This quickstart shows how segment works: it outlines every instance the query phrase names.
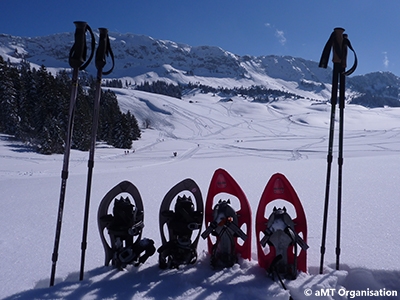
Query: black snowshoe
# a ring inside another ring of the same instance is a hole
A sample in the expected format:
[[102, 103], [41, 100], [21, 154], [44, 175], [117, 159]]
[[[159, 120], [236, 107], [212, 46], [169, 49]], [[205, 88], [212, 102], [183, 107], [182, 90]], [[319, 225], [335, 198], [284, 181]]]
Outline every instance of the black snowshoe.
[[[159, 254], [159, 266], [161, 269], [172, 268], [177, 268], [182, 265], [193, 264], [197, 261], [197, 246], [202, 225], [203, 215], [203, 203], [200, 190], [195, 182], [190, 179], [186, 179], [175, 186], [170, 190], [164, 198], [160, 208], [160, 230], [162, 242], [162, 246], [157, 250]], [[191, 195], [187, 196], [186, 194], [180, 195], [185, 191], [190, 191], [195, 198], [195, 204], [193, 201]], [[170, 209], [171, 202], [177, 196], [176, 202], [173, 210]], [[168, 227], [168, 240], [164, 229], [165, 224]], [[198, 234], [192, 238], [193, 231], [198, 230]]]
[[[292, 219], [288, 213], [285, 207], [279, 208], [274, 207], [273, 211], [268, 219], [267, 228], [264, 232], [265, 235], [261, 241], [262, 246], [265, 247], [267, 243], [275, 249], [275, 257], [267, 271], [272, 277], [277, 276], [281, 282], [281, 277], [293, 280], [297, 278], [297, 260], [298, 252], [297, 245], [299, 245], [302, 249], [307, 250], [309, 247], [301, 237], [295, 232], [295, 225]], [[290, 255], [294, 259], [288, 259], [288, 250], [289, 246], [293, 246], [294, 255]]]
[[[102, 242], [105, 252], [105, 264], [107, 267], [112, 260], [112, 266], [121, 269], [130, 264], [137, 266], [141, 263], [145, 262], [147, 258], [155, 253], [154, 241], [146, 238], [142, 239], [142, 232], [144, 225], [144, 216], [143, 203], [137, 188], [131, 183], [127, 181], [123, 181], [109, 191], [101, 201], [98, 212], [98, 225]], [[112, 214], [108, 213], [110, 205], [114, 199], [114, 204]], [[104, 232], [106, 227], [111, 241], [107, 241]], [[115, 198], [119, 195], [125, 193], [130, 195], [126, 197]], [[132, 197], [134, 204], [131, 203], [129, 196]]]
[[211, 234], [216, 237], [217, 241], [213, 246], [211, 256], [211, 266], [214, 268], [219, 268], [232, 267], [238, 260], [235, 238], [240, 237], [244, 242], [247, 238], [247, 236], [238, 226], [238, 217], [234, 209], [230, 205], [230, 200], [221, 200], [213, 207], [213, 222], [211, 222], [209, 226], [201, 235], [204, 240]]

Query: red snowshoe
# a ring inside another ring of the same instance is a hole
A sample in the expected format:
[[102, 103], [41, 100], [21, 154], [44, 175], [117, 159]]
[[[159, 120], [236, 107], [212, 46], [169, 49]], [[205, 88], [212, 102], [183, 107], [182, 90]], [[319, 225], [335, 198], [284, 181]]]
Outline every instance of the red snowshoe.
[[[207, 238], [208, 250], [211, 255], [211, 264], [215, 267], [229, 267], [236, 263], [238, 254], [245, 259], [251, 260], [251, 211], [249, 203], [243, 191], [233, 178], [224, 169], [217, 169], [211, 179], [206, 202], [205, 219], [206, 229], [202, 234], [203, 239]], [[228, 195], [238, 198], [240, 207], [236, 212], [232, 207], [229, 199], [221, 199], [216, 203], [215, 199], [220, 193], [222, 197], [230, 198]], [[210, 234], [216, 238], [210, 238]], [[237, 241], [240, 237], [241, 242]]]
[[[283, 276], [289, 279], [295, 279], [297, 275], [297, 271], [307, 272], [306, 255], [306, 251], [308, 247], [306, 243], [307, 239], [307, 227], [305, 214], [300, 201], [294, 189], [284, 175], [276, 173], [271, 178], [267, 184], [260, 200], [256, 216], [256, 227], [257, 247], [258, 261], [259, 265], [273, 275]], [[272, 212], [268, 218], [266, 218], [266, 211], [267, 205], [275, 200], [283, 200], [292, 204], [295, 210], [296, 216], [293, 220], [287, 212], [286, 207], [280, 208], [274, 207]], [[262, 249], [268, 245], [269, 251]], [[299, 251], [297, 245], [301, 246]]]

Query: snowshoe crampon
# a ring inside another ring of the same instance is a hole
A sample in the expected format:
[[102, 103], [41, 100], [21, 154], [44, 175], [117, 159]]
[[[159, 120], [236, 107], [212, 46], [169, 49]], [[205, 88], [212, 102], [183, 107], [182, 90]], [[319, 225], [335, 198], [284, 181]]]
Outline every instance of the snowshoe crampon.
[[194, 264], [197, 260], [197, 247], [203, 220], [203, 215], [204, 207], [201, 192], [196, 183], [191, 179], [185, 179], [173, 187], [166, 195], [161, 203], [159, 215], [159, 222], [162, 245], [158, 250], [159, 256], [159, 266], [161, 269], [172, 268], [177, 268], [181, 265]]
[[[144, 211], [142, 199], [136, 187], [131, 183], [127, 181], [123, 181], [117, 185], [107, 193], [100, 203], [98, 211], [98, 226], [101, 239], [105, 252], [105, 265], [108, 266], [111, 260], [113, 266], [117, 268], [123, 268], [129, 264], [139, 265], [145, 261], [155, 252], [154, 241], [146, 238], [142, 239], [142, 232], [144, 225]], [[111, 204], [114, 200], [114, 203], [111, 211]], [[106, 229], [109, 238], [106, 238]]]
[[[207, 239], [208, 251], [211, 256], [211, 265], [214, 267], [230, 267], [237, 262], [239, 254], [243, 259], [251, 260], [251, 211], [249, 203], [243, 191], [233, 178], [224, 169], [218, 169], [215, 172], [210, 183], [206, 203], [205, 219], [206, 229], [202, 234], [202, 238]], [[224, 200], [220, 198], [229, 198], [229, 197], [238, 199], [239, 209], [235, 210], [231, 204], [230, 199]], [[215, 199], [219, 199], [217, 204]]]
[[[258, 262], [261, 267], [268, 271], [271, 275], [275, 275], [289, 279], [296, 279], [298, 271], [307, 272], [306, 255], [306, 251], [309, 247], [306, 243], [307, 239], [307, 227], [305, 213], [300, 201], [294, 189], [284, 175], [277, 173], [270, 178], [261, 197], [257, 211], [256, 220], [256, 228], [257, 246]], [[291, 205], [294, 209], [293, 215], [295, 215], [294, 219], [289, 215], [285, 206], [281, 208], [274, 207], [268, 218], [266, 217], [268, 204], [276, 200], [283, 201], [288, 205]]]

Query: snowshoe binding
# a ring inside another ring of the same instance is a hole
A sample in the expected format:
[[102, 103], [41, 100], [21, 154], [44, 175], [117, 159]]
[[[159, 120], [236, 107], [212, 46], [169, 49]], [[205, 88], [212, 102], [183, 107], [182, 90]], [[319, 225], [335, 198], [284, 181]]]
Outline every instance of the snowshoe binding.
[[[157, 250], [159, 254], [159, 266], [161, 269], [172, 268], [177, 268], [182, 265], [194, 264], [197, 260], [197, 246], [199, 239], [203, 218], [203, 202], [200, 190], [196, 183], [190, 179], [186, 179], [173, 187], [164, 198], [160, 208], [159, 220], [160, 222], [160, 230], [162, 242], [162, 246]], [[176, 202], [172, 211], [171, 209], [171, 203], [176, 197]], [[166, 225], [168, 234], [164, 231]], [[195, 201], [191, 200], [193, 194]], [[198, 231], [197, 235], [194, 231]]]
[[[138, 265], [145, 262], [147, 258], [155, 253], [154, 241], [146, 238], [142, 238], [142, 233], [144, 225], [144, 216], [143, 203], [139, 193], [135, 186], [131, 183], [127, 181], [123, 181], [108, 192], [101, 202], [98, 211], [98, 225], [101, 239], [105, 252], [105, 265], [108, 266], [111, 260], [113, 266], [119, 269], [123, 269], [129, 264]], [[114, 200], [112, 214], [108, 213], [110, 205]], [[116, 198], [121, 194], [130, 194], [126, 197]], [[105, 238], [105, 229], [107, 229], [109, 240]], [[130, 196], [133, 200], [134, 204], [131, 203]]]
[[[295, 225], [292, 219], [287, 212], [285, 207], [279, 208], [274, 207], [273, 211], [268, 220], [267, 227], [264, 232], [264, 236], [260, 242], [264, 248], [267, 244], [275, 249], [275, 257], [271, 263], [267, 271], [271, 275], [293, 280], [297, 278], [297, 260], [298, 250], [297, 245], [299, 245], [305, 252], [309, 247], [301, 237], [295, 232]], [[288, 257], [288, 249], [290, 245], [294, 251], [293, 260], [289, 264]]]
[[243, 241], [247, 241], [247, 235], [238, 227], [238, 217], [234, 209], [230, 205], [230, 199], [226, 200], [220, 200], [215, 206], [213, 210], [213, 220], [207, 228], [201, 235], [204, 240], [211, 234], [216, 237], [216, 241], [212, 248], [211, 255], [211, 266], [214, 268], [219, 268], [232, 267], [238, 260], [236, 248], [236, 241], [239, 236]]

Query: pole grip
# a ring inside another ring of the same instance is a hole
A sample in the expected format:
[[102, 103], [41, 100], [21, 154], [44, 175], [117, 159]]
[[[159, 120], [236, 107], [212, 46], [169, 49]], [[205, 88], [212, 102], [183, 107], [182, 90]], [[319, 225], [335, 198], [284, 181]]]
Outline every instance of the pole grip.
[[[108, 29], [104, 28], [99, 28], [99, 32], [100, 34], [98, 47], [96, 51], [95, 63], [97, 70], [102, 72], [103, 75], [107, 75], [110, 74], [114, 67], [114, 57], [113, 53], [111, 49], [108, 33]], [[110, 54], [112, 61], [112, 66], [110, 70], [104, 72], [102, 71], [106, 64], [106, 56], [109, 56]]]
[[[333, 36], [334, 41], [333, 42], [333, 63], [337, 63], [342, 64], [342, 67], [346, 68], [346, 58], [345, 55], [344, 57], [345, 51], [347, 56], [347, 51], [344, 50], [343, 41], [344, 37], [343, 37], [345, 29], [341, 28], [342, 27], [338, 27], [334, 29]], [[343, 65], [344, 62], [344, 67]]]
[[108, 30], [105, 28], [99, 28], [99, 34], [100, 32], [98, 47], [96, 51], [95, 62], [96, 67], [98, 70], [102, 70], [106, 64], [106, 58], [107, 46], [108, 40], [107, 42], [108, 36]]
[[[357, 66], [357, 58], [355, 53], [348, 39], [348, 35], [343, 33], [346, 30], [340, 27], [336, 27], [330, 36], [323, 50], [319, 63], [319, 67], [323, 68], [327, 68], [329, 58], [331, 49], [332, 48], [333, 57], [332, 60], [334, 64], [340, 65], [342, 70], [341, 69], [340, 73], [344, 73], [347, 76], [354, 72]], [[346, 48], [350, 48], [354, 53], [355, 57], [355, 61], [353, 66], [348, 72], [344, 72], [347, 66], [347, 57], [348, 49]]]
[[[94, 35], [90, 27], [86, 22], [82, 21], [75, 21], [74, 23], [76, 27], [74, 36], [75, 40], [73, 45], [70, 51], [69, 58], [69, 63], [72, 68], [82, 70], [86, 68], [90, 62], [93, 57], [95, 45]], [[87, 51], [86, 38], [86, 33], [88, 30], [91, 35], [91, 52], [90, 56], [88, 60], [86, 60]]]
[[69, 59], [69, 63], [72, 68], [79, 68], [83, 65], [86, 60], [86, 31], [87, 23], [82, 21], [75, 21], [74, 23], [76, 27], [74, 36], [75, 40], [73, 47], [71, 49]]

